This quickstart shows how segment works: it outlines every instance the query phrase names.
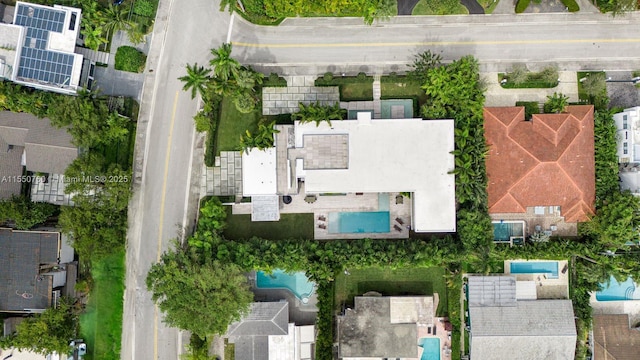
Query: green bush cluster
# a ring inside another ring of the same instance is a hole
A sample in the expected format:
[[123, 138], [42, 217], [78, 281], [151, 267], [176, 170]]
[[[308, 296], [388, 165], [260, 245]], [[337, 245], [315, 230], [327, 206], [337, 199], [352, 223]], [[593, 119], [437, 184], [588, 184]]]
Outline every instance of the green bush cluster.
[[14, 196], [9, 199], [3, 200], [0, 201], [0, 224], [4, 223], [10, 220], [13, 222], [13, 227], [20, 230], [27, 230], [39, 224], [43, 223], [57, 211], [58, 207], [48, 203], [37, 202], [35, 203], [25, 196]]
[[356, 76], [336, 76], [331, 72], [327, 72], [321, 77], [315, 80], [314, 86], [339, 86], [343, 85], [356, 83], [363, 84], [373, 84], [374, 80], [372, 76], [367, 76], [365, 72], [361, 72]]
[[155, 17], [158, 4], [158, 0], [135, 0], [133, 7], [133, 13], [142, 16], [151, 18]]
[[525, 110], [525, 119], [527, 120], [531, 120], [533, 114], [536, 114], [540, 113], [539, 104], [536, 102], [519, 101], [514, 104], [517, 106], [524, 106]]
[[526, 10], [530, 3], [530, 0], [518, 0], [516, 4], [515, 11], [517, 13], [522, 13]]
[[146, 55], [140, 51], [133, 47], [129, 46], [122, 46], [117, 49], [115, 57], [115, 69], [125, 71], [137, 73], [141, 73], [144, 69], [146, 61]]
[[287, 87], [287, 80], [282, 77], [281, 77], [276, 73], [270, 73], [270, 75], [263, 80], [262, 87]]

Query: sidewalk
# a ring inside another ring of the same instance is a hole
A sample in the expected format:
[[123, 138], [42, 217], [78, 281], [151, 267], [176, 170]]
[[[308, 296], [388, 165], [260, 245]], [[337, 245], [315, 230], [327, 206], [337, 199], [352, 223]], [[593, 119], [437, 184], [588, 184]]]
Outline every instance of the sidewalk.
[[481, 76], [487, 86], [485, 93], [485, 106], [489, 107], [508, 106], [515, 106], [516, 101], [532, 101], [542, 103], [547, 102], [547, 96], [551, 96], [555, 92], [561, 93], [569, 97], [569, 102], [578, 102], [577, 76], [575, 71], [560, 71], [559, 76], [560, 82], [555, 88], [535, 89], [503, 89], [498, 82], [498, 72], [491, 72], [481, 73]]

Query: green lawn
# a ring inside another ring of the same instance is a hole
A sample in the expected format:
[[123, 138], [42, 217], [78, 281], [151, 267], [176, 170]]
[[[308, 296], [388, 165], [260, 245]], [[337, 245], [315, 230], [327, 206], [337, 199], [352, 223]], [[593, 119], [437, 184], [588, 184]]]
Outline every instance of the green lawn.
[[458, 2], [449, 0], [444, 1], [432, 0], [420, 0], [416, 5], [412, 11], [412, 15], [440, 15], [463, 14], [468, 14], [468, 10], [462, 5]]
[[[599, 72], [577, 72], [577, 76], [578, 92], [579, 100], [584, 101], [590, 101], [589, 97], [584, 91], [581, 80], [582, 78], [586, 78], [589, 74], [594, 74]], [[605, 77], [606, 79], [606, 75], [605, 73]]]
[[351, 83], [347, 83], [340, 85], [340, 101], [369, 101], [373, 100], [373, 90], [372, 83], [368, 82], [355, 82]]
[[87, 344], [88, 350], [86, 360], [118, 360], [120, 356], [123, 309], [124, 280], [125, 270], [125, 255], [123, 251], [105, 258], [92, 264], [91, 274], [93, 281], [93, 285], [85, 311], [80, 317], [80, 334]]
[[417, 99], [417, 107], [414, 105], [414, 116], [419, 116], [420, 109], [427, 99], [425, 92], [418, 83], [408, 81], [402, 77], [397, 77], [394, 82], [390, 77], [383, 77], [381, 81], [381, 99], [407, 99], [405, 98]]
[[[532, 72], [528, 74], [528, 80], [520, 84], [516, 84], [512, 82], [508, 82], [501, 84], [502, 88], [508, 89], [525, 88], [553, 88], [559, 85], [557, 81], [552, 83], [546, 82], [540, 79], [540, 74]], [[503, 73], [498, 73], [498, 81], [501, 82], [507, 75]]]
[[227, 225], [223, 233], [226, 239], [246, 239], [255, 236], [271, 240], [278, 240], [287, 238], [292, 239], [313, 239], [314, 235], [314, 216], [312, 213], [292, 214], [280, 214], [280, 221], [270, 222], [251, 222], [251, 215], [232, 215], [230, 206], [226, 206], [227, 214]]
[[354, 296], [358, 296], [370, 291], [376, 291], [385, 296], [414, 295], [431, 295], [438, 292], [440, 300], [436, 313], [439, 316], [443, 316], [447, 311], [447, 294], [444, 276], [446, 270], [438, 267], [426, 268], [406, 268], [396, 269], [371, 267], [371, 268], [349, 270], [350, 275], [340, 274], [336, 277], [335, 286], [335, 305], [339, 310], [343, 304], [353, 305]]
[[239, 150], [240, 143], [238, 139], [248, 130], [253, 133], [257, 130], [259, 122], [261, 118], [261, 107], [257, 107], [255, 111], [249, 114], [243, 114], [237, 110], [231, 98], [226, 97], [222, 100], [221, 109], [221, 116], [219, 124], [219, 128], [217, 134], [217, 155], [222, 151], [234, 151]]

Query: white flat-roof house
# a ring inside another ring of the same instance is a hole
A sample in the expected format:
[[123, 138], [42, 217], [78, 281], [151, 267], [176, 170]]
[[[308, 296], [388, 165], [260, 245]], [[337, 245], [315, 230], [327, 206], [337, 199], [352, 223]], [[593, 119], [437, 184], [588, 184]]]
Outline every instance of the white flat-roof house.
[[81, 75], [83, 60], [83, 55], [74, 53], [80, 27], [81, 9], [57, 5], [52, 7], [22, 2], [16, 2], [13, 24], [0, 24], [0, 77], [4, 78], [23, 85], [49, 91], [72, 94], [76, 93]]
[[279, 126], [280, 133], [276, 138], [275, 148], [262, 151], [253, 150], [243, 155], [243, 196], [252, 196], [252, 204], [258, 196], [260, 207], [272, 209], [268, 217], [277, 219], [278, 196], [303, 193], [309, 195], [361, 193], [411, 192], [411, 228], [417, 232], [456, 232], [455, 195], [455, 177], [450, 173], [454, 168], [454, 120], [390, 119], [371, 119], [371, 113], [361, 112], [356, 120], [342, 120], [317, 124], [295, 122], [294, 126]]
[[638, 173], [640, 166], [640, 106], [629, 108], [620, 113], [614, 114], [614, 118], [617, 130], [617, 153], [619, 161], [621, 165], [620, 170], [621, 189], [625, 190], [629, 190], [636, 195], [640, 195], [640, 174]]

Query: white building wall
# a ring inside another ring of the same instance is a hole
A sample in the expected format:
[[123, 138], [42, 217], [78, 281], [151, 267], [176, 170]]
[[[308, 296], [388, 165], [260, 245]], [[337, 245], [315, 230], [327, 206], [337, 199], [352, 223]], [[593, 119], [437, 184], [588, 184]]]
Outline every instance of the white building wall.
[[636, 107], [627, 109], [623, 112], [615, 114], [614, 118], [617, 130], [617, 136], [618, 140], [617, 145], [617, 153], [620, 163], [633, 163], [640, 162], [640, 107]]

